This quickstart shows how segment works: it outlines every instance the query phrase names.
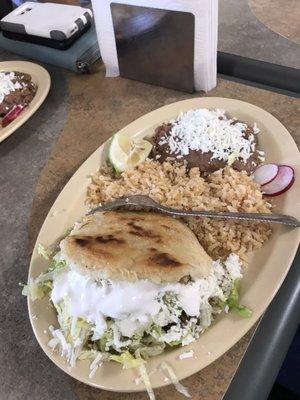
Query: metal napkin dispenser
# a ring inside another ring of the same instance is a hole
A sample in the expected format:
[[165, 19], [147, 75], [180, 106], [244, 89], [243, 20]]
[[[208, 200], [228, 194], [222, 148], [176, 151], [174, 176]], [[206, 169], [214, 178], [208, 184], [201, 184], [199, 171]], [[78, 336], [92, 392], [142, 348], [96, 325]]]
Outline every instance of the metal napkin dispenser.
[[217, 14], [218, 0], [119, 0], [115, 1], [107, 0], [92, 0], [94, 16], [101, 55], [106, 67], [106, 76], [110, 77], [119, 75], [123, 77], [192, 93], [195, 89], [207, 91], [216, 86], [217, 25]]
[[124, 4], [112, 3], [111, 10], [118, 57], [120, 75], [126, 78], [132, 79], [169, 88], [190, 92], [194, 92], [194, 14], [186, 12], [163, 10], [155, 8], [143, 7]]

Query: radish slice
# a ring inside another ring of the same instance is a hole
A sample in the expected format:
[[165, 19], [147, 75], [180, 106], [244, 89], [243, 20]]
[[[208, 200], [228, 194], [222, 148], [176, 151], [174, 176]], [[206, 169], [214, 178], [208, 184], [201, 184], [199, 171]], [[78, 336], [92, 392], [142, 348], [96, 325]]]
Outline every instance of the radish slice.
[[266, 184], [262, 187], [262, 190], [266, 196], [276, 196], [281, 194], [285, 192], [291, 187], [294, 182], [295, 178], [295, 173], [293, 168], [289, 166], [285, 165], [280, 165], [279, 168], [278, 172], [275, 179], [273, 179], [270, 183]]
[[266, 164], [258, 167], [253, 174], [255, 182], [262, 186], [267, 184], [273, 181], [276, 177], [278, 173], [279, 169], [278, 165], [274, 164]]
[[24, 109], [25, 107], [21, 105], [15, 105], [3, 118], [1, 122], [2, 127], [5, 127], [10, 124], [13, 120], [17, 118]]

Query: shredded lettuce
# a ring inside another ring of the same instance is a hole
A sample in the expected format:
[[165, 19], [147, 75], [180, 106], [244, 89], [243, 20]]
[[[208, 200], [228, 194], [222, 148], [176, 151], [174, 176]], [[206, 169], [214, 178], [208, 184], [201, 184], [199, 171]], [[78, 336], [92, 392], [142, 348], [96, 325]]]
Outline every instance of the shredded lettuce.
[[147, 391], [150, 400], [155, 400], [155, 396], [154, 393], [145, 365], [145, 361], [141, 358], [140, 357], [136, 358], [132, 355], [131, 355], [129, 351], [125, 351], [127, 352], [124, 352], [120, 355], [111, 355], [108, 360], [113, 360], [122, 364], [124, 369], [134, 368], [138, 369], [140, 371], [141, 377]]
[[146, 368], [144, 364], [141, 364], [139, 368], [139, 369], [143, 383], [144, 383], [146, 389], [150, 400], [155, 400], [155, 395], [150, 381], [149, 376], [147, 372]]
[[62, 301], [55, 305], [57, 311], [59, 324], [68, 342], [74, 343], [76, 340], [80, 340], [81, 342], [85, 342], [90, 335], [92, 327], [88, 322], [81, 318], [75, 318], [70, 315], [67, 301]]
[[109, 328], [102, 334], [100, 340], [97, 341], [98, 346], [102, 352], [107, 351], [109, 351], [109, 343], [111, 343], [113, 339], [113, 333], [112, 329]]
[[153, 324], [151, 328], [151, 335], [155, 338], [157, 338], [161, 337], [162, 333], [163, 333], [162, 328], [160, 325], [154, 324]]
[[69, 235], [72, 231], [74, 228], [74, 226], [73, 226], [69, 228], [65, 231], [65, 236], [64, 234], [65, 237]]
[[92, 379], [96, 372], [100, 365], [101, 366], [103, 362], [103, 354], [99, 352], [94, 359], [90, 366], [90, 369], [91, 371], [89, 375], [89, 378]]
[[250, 318], [252, 315], [252, 310], [248, 308], [245, 306], [238, 304], [231, 308], [239, 314], [239, 316], [240, 316], [244, 318]]
[[[135, 351], [135, 357], [141, 357], [144, 359], [148, 359], [148, 358], [159, 354], [163, 352], [166, 346], [164, 342], [159, 339], [162, 335], [163, 331], [162, 328], [154, 324], [151, 329], [151, 333], [146, 335], [145, 334], [135, 335], [133, 338], [132, 343], [130, 347]], [[157, 336], [154, 335], [154, 332], [156, 332]]]
[[[53, 349], [58, 346], [61, 354], [65, 356], [70, 364], [74, 367], [77, 358], [88, 356], [82, 354], [84, 346], [86, 345], [91, 333], [91, 325], [83, 319], [70, 316], [67, 302], [61, 301], [60, 303], [55, 305], [57, 312], [57, 316], [60, 327], [60, 329], [55, 329], [52, 327], [48, 327], [53, 337], [48, 344]], [[97, 356], [99, 353], [98, 351], [89, 354], [91, 359], [93, 355]]]
[[160, 354], [163, 352], [166, 346], [165, 343], [161, 342], [158, 342], [155, 344], [147, 346], [143, 345], [141, 341], [140, 347], [134, 353], [136, 357], [140, 357], [146, 360], [150, 357]]
[[[191, 317], [184, 313], [180, 305], [177, 294], [171, 291], [158, 295], [157, 300], [160, 306], [159, 312], [145, 323], [136, 324], [135, 332], [133, 336], [128, 337], [121, 334], [120, 321], [112, 318], [106, 318], [105, 322], [107, 326], [104, 332], [96, 330], [96, 326], [84, 319], [71, 314], [69, 301], [67, 297], [55, 304], [59, 328], [49, 327], [52, 337], [48, 344], [53, 350], [57, 349], [68, 361], [73, 367], [77, 359], [91, 359], [90, 373], [89, 377], [92, 378], [103, 361], [110, 360], [120, 363], [125, 369], [134, 368], [139, 370], [149, 396], [151, 400], [155, 398], [145, 364], [148, 358], [162, 353], [166, 347], [186, 345], [199, 338], [200, 334], [210, 325], [215, 314], [219, 313], [223, 310], [233, 309], [242, 317], [249, 318], [252, 314], [251, 310], [240, 304], [238, 291], [239, 279], [234, 280], [227, 276], [226, 285], [227, 291], [222, 288], [216, 293], [214, 298], [206, 301], [201, 305], [200, 314], [196, 317]], [[52, 253], [40, 244], [37, 252], [49, 262], [49, 267], [47, 271], [36, 278], [29, 280], [28, 285], [24, 286], [22, 293], [30, 297], [33, 301], [42, 298], [52, 290], [52, 282], [57, 275], [69, 269], [67, 262], [61, 258], [60, 252]], [[160, 368], [175, 386], [178, 391], [187, 397], [191, 397], [187, 390], [178, 380], [172, 368], [167, 363], [162, 363]], [[126, 317], [135, 319], [131, 314]]]
[[161, 371], [166, 372], [169, 376], [166, 377], [170, 378], [176, 390], [188, 398], [191, 398], [191, 396], [188, 391], [187, 388], [180, 383], [174, 371], [171, 367], [171, 366], [166, 363], [167, 362], [162, 362], [160, 366]]
[[179, 306], [178, 298], [176, 293], [172, 292], [166, 292], [163, 297], [162, 299], [164, 304], [166, 305], [168, 309], [171, 314], [175, 312], [177, 315], [177, 312], [179, 309], [181, 314], [181, 310]]
[[28, 296], [30, 297], [32, 301], [39, 300], [40, 300], [48, 293], [52, 290], [52, 282], [50, 281], [38, 282], [40, 281], [34, 281], [32, 278], [27, 285], [23, 285], [22, 294], [23, 295]]
[[50, 259], [52, 252], [48, 249], [44, 248], [46, 247], [41, 244], [38, 244], [37, 249], [38, 254], [42, 256], [45, 260], [50, 260]]
[[126, 351], [119, 355], [111, 355], [108, 360], [112, 360], [122, 364], [124, 369], [137, 368], [138, 368], [146, 362], [141, 358], [136, 358], [128, 351]]
[[78, 357], [78, 359], [83, 360], [90, 359], [94, 360], [97, 356], [99, 353], [99, 351], [91, 349], [92, 350], [82, 350]]
[[44, 258], [51, 262], [49, 267], [46, 272], [41, 274], [35, 279], [30, 279], [27, 285], [23, 285], [22, 294], [29, 297], [33, 301], [41, 299], [52, 290], [52, 282], [55, 275], [63, 271], [67, 268], [67, 263], [59, 258], [59, 253], [52, 257], [50, 252], [44, 248], [45, 247], [39, 244], [38, 247], [38, 253]]
[[239, 279], [236, 279], [233, 283], [233, 285], [230, 293], [225, 303], [225, 307], [227, 305], [229, 308], [237, 312], [241, 317], [245, 318], [249, 318], [252, 316], [252, 312], [250, 309], [243, 305], [239, 304], [238, 299], [239, 301], [239, 295], [238, 291]]
[[66, 261], [59, 258], [57, 254], [56, 256], [54, 256], [49, 267], [48, 272], [53, 272], [57, 273], [61, 272], [68, 267]]
[[175, 340], [168, 343], [169, 346], [174, 347], [179, 346], [182, 342], [181, 338], [180, 340]]

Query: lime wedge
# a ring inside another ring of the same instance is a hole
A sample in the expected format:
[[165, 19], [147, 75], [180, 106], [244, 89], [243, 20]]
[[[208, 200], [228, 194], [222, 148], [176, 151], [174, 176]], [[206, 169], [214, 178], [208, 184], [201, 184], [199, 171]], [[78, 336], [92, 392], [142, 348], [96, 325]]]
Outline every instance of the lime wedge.
[[152, 148], [152, 144], [148, 141], [143, 139], [138, 139], [130, 138], [124, 135], [120, 134], [115, 134], [112, 139], [110, 145], [108, 152], [108, 157], [109, 161], [113, 167], [117, 172], [121, 172], [133, 168], [137, 165], [145, 160], [148, 156]]

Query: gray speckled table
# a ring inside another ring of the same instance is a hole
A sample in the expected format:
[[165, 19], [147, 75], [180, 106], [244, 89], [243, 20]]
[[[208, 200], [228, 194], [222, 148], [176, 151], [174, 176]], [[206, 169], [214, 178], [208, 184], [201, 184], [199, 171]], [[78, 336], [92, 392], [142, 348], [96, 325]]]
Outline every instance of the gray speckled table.
[[[1, 206], [0, 221], [1, 230], [0, 241], [0, 280], [1, 284], [0, 297], [1, 310], [0, 315], [0, 400], [51, 399], [74, 399], [74, 396], [68, 393], [68, 388], [65, 384], [67, 377], [56, 369], [49, 369], [47, 358], [41, 352], [33, 338], [33, 334], [28, 317], [26, 301], [20, 295], [19, 282], [26, 282], [28, 271], [28, 227], [30, 211], [38, 178], [54, 143], [65, 123], [68, 107], [68, 87], [65, 76], [59, 71], [54, 68], [49, 68], [52, 80], [52, 86], [49, 94], [45, 102], [33, 117], [28, 121], [16, 132], [0, 144], [0, 202]], [[19, 58], [1, 54], [1, 61]], [[49, 393], [49, 382], [51, 382], [51, 390]], [[41, 371], [38, 375], [33, 371]]]
[[[257, 1], [253, 0], [219, 0], [219, 19], [218, 42], [218, 50], [224, 52], [286, 66], [295, 68], [299, 68], [300, 64], [299, 55], [299, 44], [280, 35], [283, 23], [289, 24], [293, 24], [293, 15], [289, 15], [287, 7], [282, 6], [280, 10], [278, 6], [280, 0], [276, 0], [277, 3], [277, 15], [272, 14], [272, 9], [268, 9], [268, 3], [273, 3], [274, 8], [276, 8], [275, 1], [261, 0]], [[267, 19], [270, 29], [262, 23], [254, 13], [249, 4], [253, 6], [254, 3], [259, 4], [261, 9], [259, 15], [269, 14]], [[280, 19], [281, 24], [277, 23]], [[299, 10], [299, 1], [297, 6]]]

